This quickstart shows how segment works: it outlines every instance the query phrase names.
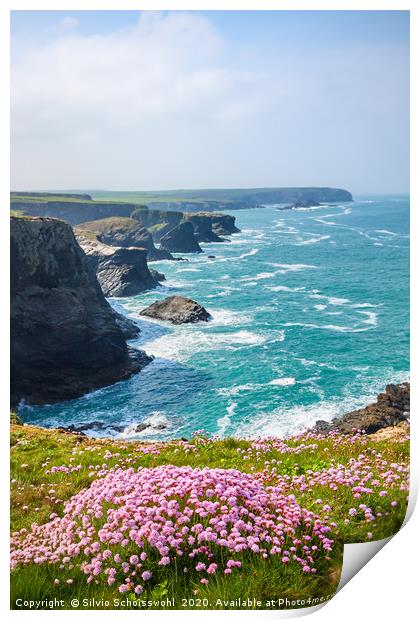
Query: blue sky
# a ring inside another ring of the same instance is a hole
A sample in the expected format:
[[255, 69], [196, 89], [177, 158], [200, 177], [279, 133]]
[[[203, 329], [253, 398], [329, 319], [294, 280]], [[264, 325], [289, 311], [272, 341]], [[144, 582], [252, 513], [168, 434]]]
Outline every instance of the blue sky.
[[12, 185], [15, 189], [68, 188], [151, 189], [189, 187], [323, 185], [346, 187], [355, 193], [409, 191], [409, 16], [407, 11], [217, 11], [195, 12], [75, 11], [14, 11], [12, 17]]

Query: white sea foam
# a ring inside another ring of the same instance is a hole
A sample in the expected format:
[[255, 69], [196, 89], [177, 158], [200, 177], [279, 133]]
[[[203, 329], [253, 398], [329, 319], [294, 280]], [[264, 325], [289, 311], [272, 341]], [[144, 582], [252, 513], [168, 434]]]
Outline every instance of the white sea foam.
[[290, 272], [298, 272], [307, 269], [317, 269], [318, 267], [314, 265], [306, 264], [299, 264], [301, 263], [296, 264], [274, 263], [266, 263], [269, 265], [280, 269], [280, 271], [275, 272], [280, 274]]
[[269, 382], [270, 385], [286, 386], [290, 386], [295, 384], [297, 380], [293, 377], [281, 377], [283, 378], [278, 378], [274, 379]]
[[258, 253], [260, 249], [256, 248], [252, 248], [251, 250], [242, 254], [237, 257], [238, 259], [242, 259], [247, 257], [252, 256]]
[[321, 325], [310, 323], [293, 322], [290, 322], [283, 324], [286, 327], [291, 327], [296, 326], [311, 329], [318, 329], [342, 332], [354, 333], [366, 331], [370, 328], [360, 328], [348, 326], [342, 326], [331, 324]]
[[315, 293], [310, 295], [311, 298], [320, 299], [326, 300], [328, 304], [333, 305], [341, 305], [349, 303], [349, 301], [347, 298], [343, 298], [324, 295], [317, 293]]
[[275, 277], [276, 273], [277, 272], [262, 272], [254, 276], [241, 276], [240, 279], [242, 281], [257, 281], [263, 279], [267, 279]]
[[223, 437], [226, 431], [231, 424], [231, 417], [234, 413], [238, 403], [233, 402], [228, 405], [226, 411], [226, 415], [218, 419], [217, 423], [219, 431], [219, 436]]
[[378, 317], [377, 313], [370, 311], [356, 311], [360, 314], [367, 316], [367, 318], [361, 322], [368, 325], [377, 326], [378, 322]]
[[264, 336], [247, 330], [243, 330], [232, 332], [213, 332], [209, 330], [201, 331], [193, 327], [182, 329], [178, 329], [174, 332], [162, 336], [153, 341], [145, 342], [141, 345], [146, 352], [157, 357], [180, 361], [184, 361], [189, 359], [193, 355], [210, 349], [214, 350], [223, 349], [233, 349], [246, 346], [250, 347], [260, 345], [267, 341]]
[[301, 292], [305, 290], [305, 287], [290, 287], [283, 285], [273, 286], [269, 286], [267, 285], [263, 287], [274, 292]]
[[314, 308], [319, 311], [321, 311], [325, 309], [326, 307], [327, 309], [327, 305], [321, 304], [318, 304], [314, 305]]
[[330, 238], [330, 236], [328, 235], [320, 235], [320, 236], [309, 238], [311, 239], [303, 240], [299, 241], [296, 245], [305, 245], [314, 244]]
[[[139, 422], [133, 423], [128, 425], [121, 434], [121, 438], [132, 438], [140, 436], [146, 436], [162, 434], [162, 428], [158, 428], [162, 425], [166, 426], [165, 430], [171, 426], [170, 420], [160, 411], [155, 411]], [[136, 431], [137, 424], [145, 424], [149, 426], [141, 431]]]
[[397, 233], [390, 231], [383, 229], [385, 230], [375, 230], [376, 233], [392, 236], [398, 236]]

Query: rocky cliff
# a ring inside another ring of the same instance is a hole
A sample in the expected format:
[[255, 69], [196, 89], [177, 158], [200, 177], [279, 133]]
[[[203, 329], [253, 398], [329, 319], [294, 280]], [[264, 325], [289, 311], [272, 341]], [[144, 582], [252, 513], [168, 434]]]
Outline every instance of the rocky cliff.
[[110, 217], [104, 219], [87, 222], [78, 225], [76, 231], [91, 233], [96, 236], [99, 241], [105, 244], [122, 248], [127, 248], [132, 247], [145, 249], [147, 252], [147, 261], [162, 260], [169, 260], [174, 259], [168, 250], [156, 248], [151, 233], [139, 222], [131, 218], [125, 217]]
[[170, 252], [181, 253], [201, 253], [202, 251], [195, 235], [193, 225], [189, 222], [182, 222], [172, 229], [165, 235], [161, 239], [161, 248]]
[[19, 200], [11, 198], [11, 207], [13, 210], [20, 211], [29, 216], [42, 217], [51, 217], [61, 219], [74, 226], [84, 222], [115, 216], [122, 217], [129, 217], [133, 210], [133, 204], [112, 202], [110, 203], [102, 203], [91, 200], [82, 200], [72, 201], [48, 199], [49, 200], [41, 200], [31, 199], [25, 200], [25, 196], [19, 196]]
[[332, 431], [337, 431], [341, 433], [351, 433], [357, 430], [362, 431], [368, 434], [374, 433], [384, 428], [395, 426], [407, 421], [410, 415], [410, 384], [406, 382], [399, 384], [390, 384], [386, 386], [385, 392], [378, 395], [376, 403], [372, 403], [364, 408], [344, 414], [342, 417], [333, 419], [332, 422], [328, 422], [320, 420], [316, 422], [314, 429], [316, 432], [325, 433]]
[[23, 399], [30, 404], [50, 403], [77, 397], [89, 391], [129, 377], [138, 371], [151, 360], [144, 352], [128, 349], [121, 327], [117, 326], [114, 313], [106, 301], [88, 260], [76, 241], [71, 227], [62, 221], [43, 218], [19, 218], [11, 217], [11, 401], [14, 406]]
[[159, 286], [158, 282], [148, 267], [147, 260], [147, 250], [140, 248], [123, 248], [106, 245], [95, 239], [86, 238], [83, 234], [77, 234], [76, 239], [88, 258], [95, 272], [105, 297], [122, 297], [135, 295], [143, 291]]

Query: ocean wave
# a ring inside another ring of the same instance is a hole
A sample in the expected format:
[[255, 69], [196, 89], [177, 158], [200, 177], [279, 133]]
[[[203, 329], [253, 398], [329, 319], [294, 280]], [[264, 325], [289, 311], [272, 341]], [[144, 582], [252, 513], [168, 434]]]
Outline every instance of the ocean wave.
[[265, 264], [281, 269], [275, 273], [281, 274], [289, 272], [298, 272], [307, 269], [317, 269], [319, 266], [309, 264], [297, 263], [293, 264], [283, 263], [273, 263], [269, 262]]
[[293, 377], [280, 377], [282, 378], [277, 378], [270, 381], [269, 383], [270, 385], [287, 386], [295, 385], [296, 381], [297, 380]]
[[309, 239], [305, 240], [301, 240], [297, 243], [293, 245], [301, 246], [299, 245], [305, 245], [314, 244], [320, 242], [324, 240], [330, 239], [330, 235], [320, 235], [316, 237], [312, 237]]
[[341, 326], [333, 324], [320, 325], [311, 323], [292, 322], [288, 322], [283, 324], [284, 327], [301, 327], [311, 329], [316, 329], [327, 330], [346, 333], [354, 333], [366, 331], [372, 327], [361, 328], [348, 326]]
[[349, 303], [350, 299], [331, 296], [323, 295], [318, 293], [315, 293], [308, 296], [315, 299], [321, 299], [326, 300], [328, 304], [333, 305], [341, 305]]
[[222, 417], [217, 420], [217, 425], [219, 430], [218, 434], [221, 438], [225, 435], [226, 431], [231, 424], [231, 417], [234, 413], [238, 403], [233, 402], [228, 405], [226, 410], [226, 414]]
[[306, 288], [304, 287], [289, 287], [285, 285], [271, 286], [266, 285], [263, 287], [274, 292], [301, 292], [306, 290]]
[[185, 361], [191, 358], [194, 354], [204, 352], [208, 350], [227, 349], [235, 349], [239, 347], [250, 347], [260, 345], [266, 342], [267, 338], [264, 336], [248, 330], [243, 330], [231, 332], [221, 332], [199, 331], [196, 329], [184, 330], [179, 330], [162, 336], [155, 340], [144, 343], [142, 346], [147, 353], [159, 358], [164, 358], [179, 361]]
[[[128, 424], [120, 435], [121, 439], [130, 439], [140, 437], [160, 435], [164, 432], [169, 432], [171, 426], [172, 426], [171, 422], [165, 414], [160, 411], [153, 411], [150, 415], [138, 422]], [[136, 429], [140, 423], [148, 426], [142, 430], [136, 430]]]

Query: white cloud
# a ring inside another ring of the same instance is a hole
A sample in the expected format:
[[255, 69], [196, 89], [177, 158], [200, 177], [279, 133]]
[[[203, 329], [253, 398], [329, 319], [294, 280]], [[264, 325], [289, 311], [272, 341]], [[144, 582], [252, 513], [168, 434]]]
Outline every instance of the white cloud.
[[143, 12], [135, 25], [106, 34], [81, 35], [73, 18], [64, 16], [54, 39], [43, 45], [26, 40], [14, 53], [12, 65], [12, 185], [15, 189], [104, 187], [122, 189], [257, 185], [341, 185], [354, 189], [354, 178], [361, 187], [373, 169], [378, 178], [386, 177], [391, 185], [393, 172], [401, 158], [401, 145], [405, 139], [403, 124], [406, 93], [404, 54], [397, 50], [371, 46], [323, 50], [304, 42], [292, 50], [280, 42], [271, 55], [263, 48], [249, 55], [244, 44], [224, 40], [207, 18], [195, 12]]

